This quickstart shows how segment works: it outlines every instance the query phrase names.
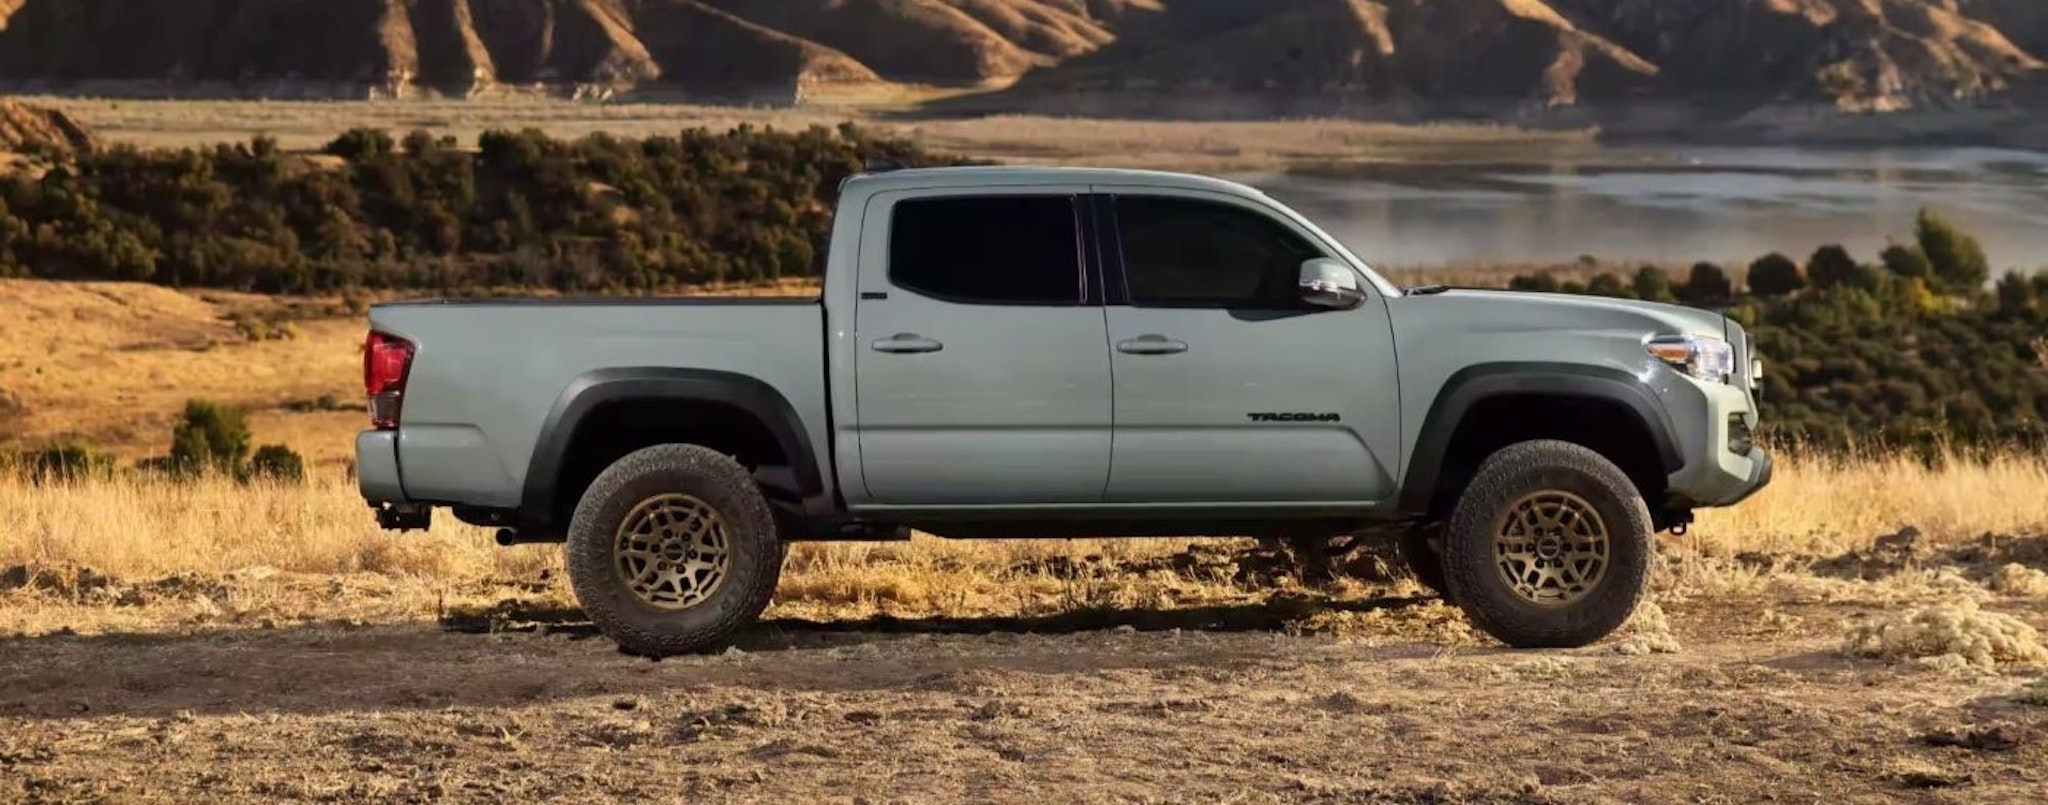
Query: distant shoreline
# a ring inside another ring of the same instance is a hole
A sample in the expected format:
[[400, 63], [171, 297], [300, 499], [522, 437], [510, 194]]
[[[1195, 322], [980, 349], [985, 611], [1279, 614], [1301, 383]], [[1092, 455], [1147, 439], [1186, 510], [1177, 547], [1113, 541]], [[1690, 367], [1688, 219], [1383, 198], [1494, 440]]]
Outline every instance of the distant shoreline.
[[366, 126], [400, 133], [418, 128], [471, 143], [484, 129], [534, 127], [561, 138], [603, 132], [623, 137], [669, 134], [697, 125], [720, 130], [743, 123], [787, 129], [847, 122], [903, 135], [933, 149], [1010, 162], [1119, 166], [1215, 173], [1275, 170], [1309, 170], [1348, 163], [1497, 161], [1508, 151], [1527, 159], [1594, 158], [1608, 146], [1681, 145], [1843, 148], [1988, 147], [2048, 152], [2048, 116], [2010, 108], [1859, 115], [1792, 107], [1760, 111], [1719, 122], [1688, 121], [1679, 110], [1646, 106], [1626, 113], [1560, 112], [1531, 125], [1490, 122], [1383, 122], [1337, 117], [1244, 119], [1072, 116], [1024, 113], [937, 117], [883, 104], [751, 106], [627, 101], [594, 102], [534, 95], [455, 99], [247, 99], [22, 95], [18, 100], [65, 111], [106, 141], [149, 147], [189, 147], [271, 136], [287, 150], [315, 150], [349, 127]]

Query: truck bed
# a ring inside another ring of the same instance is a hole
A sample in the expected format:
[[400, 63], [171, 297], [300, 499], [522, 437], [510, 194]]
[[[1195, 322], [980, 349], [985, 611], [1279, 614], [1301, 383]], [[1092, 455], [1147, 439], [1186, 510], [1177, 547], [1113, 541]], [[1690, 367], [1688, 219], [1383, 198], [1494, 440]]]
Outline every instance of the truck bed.
[[790, 402], [816, 445], [829, 444], [822, 302], [814, 297], [690, 297], [686, 298], [541, 298], [416, 300], [375, 305], [369, 313], [370, 328], [412, 341], [417, 347], [404, 392], [403, 415], [395, 446], [406, 498], [418, 501], [458, 501], [471, 506], [517, 506], [537, 441], [552, 415], [599, 371], [675, 369], [697, 373], [731, 371], [766, 383]]

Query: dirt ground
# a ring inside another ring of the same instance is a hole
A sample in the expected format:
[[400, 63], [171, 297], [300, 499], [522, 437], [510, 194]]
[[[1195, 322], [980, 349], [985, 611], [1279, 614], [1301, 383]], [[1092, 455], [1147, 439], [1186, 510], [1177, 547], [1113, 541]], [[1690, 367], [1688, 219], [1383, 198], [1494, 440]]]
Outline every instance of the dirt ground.
[[1086, 607], [1035, 617], [798, 617], [782, 605], [733, 651], [654, 662], [621, 655], [543, 583], [461, 591], [431, 619], [314, 603], [399, 598], [396, 588], [313, 577], [247, 581], [177, 577], [132, 585], [16, 569], [0, 582], [0, 611], [15, 610], [0, 646], [0, 800], [38, 802], [369, 802], [595, 800], [1233, 802], [2038, 802], [2048, 783], [2048, 664], [2032, 661], [1860, 656], [1844, 650], [1845, 631], [1932, 603], [1969, 601], [2038, 629], [2048, 626], [2048, 597], [1990, 569], [2037, 563], [2048, 539], [1951, 549], [1931, 563], [1894, 543], [1795, 568], [1754, 556], [1720, 564], [1674, 556], [1663, 567], [1653, 603], [1616, 637], [1582, 650], [1510, 651], [1473, 632], [1455, 610], [1407, 582], [1369, 580], [1197, 607]]

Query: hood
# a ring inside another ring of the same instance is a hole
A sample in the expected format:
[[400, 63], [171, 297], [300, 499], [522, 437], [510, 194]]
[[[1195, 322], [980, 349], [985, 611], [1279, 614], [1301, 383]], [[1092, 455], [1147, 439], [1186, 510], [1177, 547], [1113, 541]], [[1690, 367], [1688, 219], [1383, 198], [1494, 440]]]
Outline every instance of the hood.
[[1730, 318], [1718, 312], [1675, 304], [1575, 294], [1476, 289], [1453, 289], [1435, 293], [1406, 295], [1399, 300], [1401, 307], [1414, 309], [1402, 312], [1434, 319], [1447, 318], [1459, 322], [1461, 327], [1498, 333], [1566, 328], [1586, 330], [1620, 329], [1706, 335], [1735, 340], [1739, 329]]

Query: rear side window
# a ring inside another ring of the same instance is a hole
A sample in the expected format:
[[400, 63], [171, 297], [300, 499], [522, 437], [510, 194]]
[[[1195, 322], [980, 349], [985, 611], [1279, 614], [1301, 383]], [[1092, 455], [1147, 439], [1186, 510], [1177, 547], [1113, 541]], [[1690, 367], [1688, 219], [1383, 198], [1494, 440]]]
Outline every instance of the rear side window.
[[909, 199], [894, 205], [888, 278], [899, 288], [950, 302], [997, 305], [1076, 305], [1083, 300], [1083, 272], [1075, 200], [1069, 195], [1014, 195]]

